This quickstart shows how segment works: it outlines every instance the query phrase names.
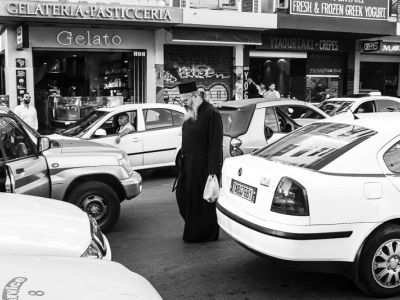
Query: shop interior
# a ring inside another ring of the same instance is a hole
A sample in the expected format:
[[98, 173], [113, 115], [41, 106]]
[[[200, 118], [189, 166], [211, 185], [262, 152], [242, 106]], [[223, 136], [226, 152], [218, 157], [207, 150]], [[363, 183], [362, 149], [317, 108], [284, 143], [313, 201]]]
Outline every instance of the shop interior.
[[[293, 98], [305, 100], [306, 94], [305, 88], [306, 84], [306, 59], [296, 58], [250, 58], [250, 68], [249, 77], [257, 84], [264, 82], [268, 88], [271, 83], [275, 83], [276, 89], [280, 93], [282, 97], [289, 98]], [[249, 97], [251, 98], [258, 97], [257, 90], [254, 86], [249, 88]]]
[[142, 50], [125, 52], [65, 51], [33, 51], [35, 98], [35, 105], [38, 112], [39, 128], [44, 132], [50, 131], [55, 127], [65, 127], [83, 117], [97, 107], [106, 107], [130, 103], [145, 103], [146, 77], [146, 52]]

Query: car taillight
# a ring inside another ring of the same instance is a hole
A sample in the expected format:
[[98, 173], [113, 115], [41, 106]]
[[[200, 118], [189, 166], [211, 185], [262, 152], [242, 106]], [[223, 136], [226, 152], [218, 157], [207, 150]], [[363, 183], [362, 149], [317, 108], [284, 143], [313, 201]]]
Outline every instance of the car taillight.
[[238, 156], [243, 155], [243, 151], [240, 148], [242, 141], [240, 139], [236, 138], [232, 138], [230, 142], [230, 155], [233, 156]]
[[302, 216], [309, 216], [308, 200], [307, 193], [305, 189], [301, 184], [296, 181], [292, 179], [287, 177], [283, 177], [278, 184], [274, 195], [271, 207], [271, 211], [278, 213], [291, 215]]

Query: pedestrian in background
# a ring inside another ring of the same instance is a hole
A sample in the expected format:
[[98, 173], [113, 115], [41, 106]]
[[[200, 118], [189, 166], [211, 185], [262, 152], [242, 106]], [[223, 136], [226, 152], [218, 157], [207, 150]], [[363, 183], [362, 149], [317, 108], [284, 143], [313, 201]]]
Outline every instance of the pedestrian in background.
[[264, 94], [264, 98], [265, 98], [269, 100], [276, 100], [280, 98], [280, 93], [275, 89], [276, 87], [275, 83], [271, 83], [269, 86], [269, 90]]
[[182, 143], [181, 152], [177, 160], [178, 174], [177, 180], [173, 187], [176, 188], [176, 197], [180, 213], [185, 223], [183, 235], [183, 240], [189, 243], [215, 241], [219, 236], [219, 227], [217, 221], [215, 203], [210, 203], [203, 199], [203, 194], [207, 179], [209, 175], [215, 175], [220, 179], [223, 158], [222, 151], [222, 146], [223, 130], [221, 117], [217, 109], [211, 104], [206, 101], [197, 90], [196, 82], [194, 82], [179, 85], [179, 90], [180, 94], [185, 94], [184, 100], [186, 112], [182, 129]]
[[14, 108], [13, 112], [18, 116], [26, 123], [31, 127], [36, 130], [38, 130], [38, 125], [37, 112], [35, 108], [35, 107], [29, 105], [30, 103], [31, 98], [29, 93], [25, 93], [23, 96], [23, 100], [22, 103]]

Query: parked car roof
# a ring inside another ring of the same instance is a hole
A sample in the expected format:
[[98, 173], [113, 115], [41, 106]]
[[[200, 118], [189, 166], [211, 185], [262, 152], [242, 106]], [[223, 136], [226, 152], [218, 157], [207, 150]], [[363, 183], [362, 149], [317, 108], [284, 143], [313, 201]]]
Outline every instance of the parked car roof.
[[241, 100], [229, 101], [223, 102], [219, 105], [216, 107], [239, 108], [252, 105], [263, 106], [268, 106], [289, 105], [312, 105], [308, 103], [303, 101], [291, 99], [284, 98], [280, 98], [276, 100], [270, 101], [272, 100], [267, 100], [264, 98], [253, 98], [249, 99]]
[[114, 107], [100, 108], [98, 110], [109, 112], [119, 111], [123, 111], [132, 109], [136, 109], [140, 108], [142, 109], [155, 108], [159, 108], [172, 109], [177, 110], [184, 111], [184, 108], [178, 105], [161, 103], [141, 103], [139, 104], [129, 104], [119, 105]]
[[[393, 112], [389, 113], [381, 112], [371, 114], [363, 113], [353, 115], [353, 114], [348, 112], [348, 113], [335, 116], [330, 118], [329, 122], [334, 122], [348, 124], [352, 124], [361, 126], [381, 132], [386, 132], [395, 134], [400, 136], [400, 122], [398, 122], [400, 116], [400, 112]], [[316, 122], [325, 122], [323, 120]], [[355, 119], [354, 115], [355, 116], [359, 119]], [[326, 122], [329, 120], [324, 120]]]

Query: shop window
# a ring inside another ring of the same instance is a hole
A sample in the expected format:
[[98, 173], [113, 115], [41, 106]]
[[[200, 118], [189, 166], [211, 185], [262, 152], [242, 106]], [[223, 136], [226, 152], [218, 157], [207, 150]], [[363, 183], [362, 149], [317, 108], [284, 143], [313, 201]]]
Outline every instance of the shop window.
[[140, 50], [113, 52], [93, 51], [45, 51], [39, 50], [33, 52], [35, 91], [35, 104], [38, 112], [39, 128], [64, 127], [83, 118], [98, 107], [109, 107], [129, 103], [146, 103], [147, 50]]

